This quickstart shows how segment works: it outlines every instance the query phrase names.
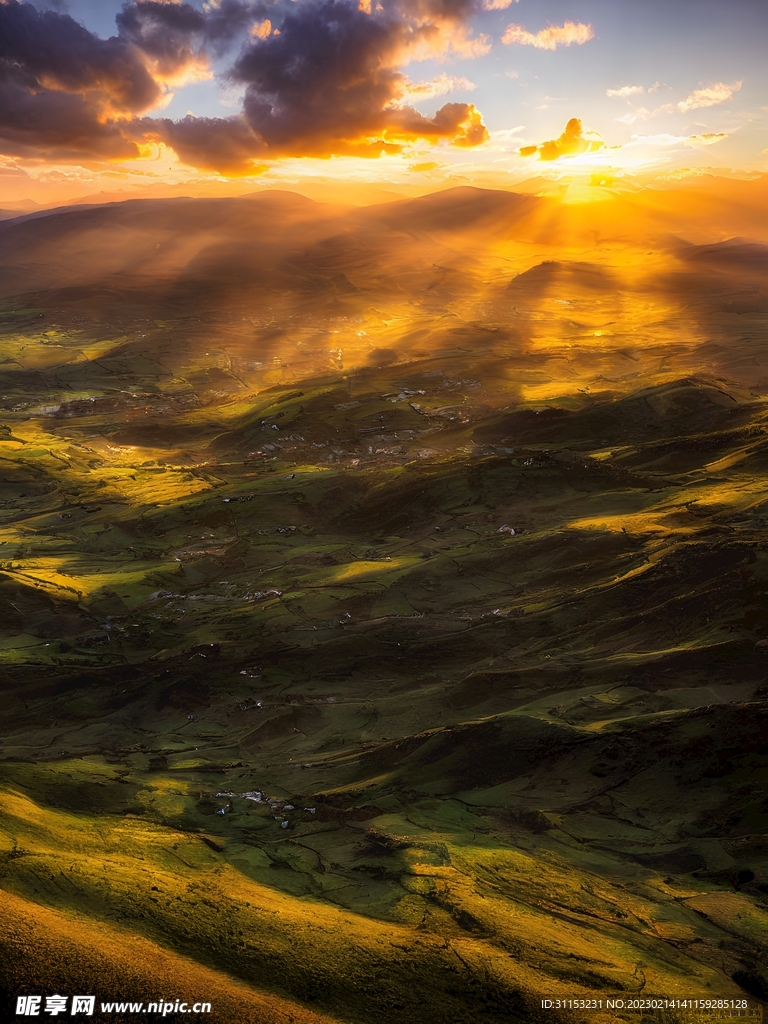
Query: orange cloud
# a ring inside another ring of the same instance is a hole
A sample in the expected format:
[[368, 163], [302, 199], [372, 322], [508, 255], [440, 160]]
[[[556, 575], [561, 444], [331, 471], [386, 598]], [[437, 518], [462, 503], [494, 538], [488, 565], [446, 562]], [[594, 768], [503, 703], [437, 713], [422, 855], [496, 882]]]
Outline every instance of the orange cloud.
[[573, 118], [568, 121], [564, 131], [557, 139], [547, 141], [539, 145], [522, 147], [519, 151], [521, 156], [531, 156], [537, 154], [541, 161], [551, 161], [566, 157], [581, 155], [588, 152], [595, 152], [604, 147], [603, 141], [593, 133], [588, 133], [593, 137], [589, 138], [584, 136], [581, 119]]
[[473, 104], [447, 103], [429, 119], [410, 107], [394, 107], [379, 114], [371, 124], [369, 135], [362, 132], [359, 126], [349, 127], [345, 138], [337, 132], [330, 138], [325, 125], [320, 124], [315, 131], [306, 130], [294, 137], [289, 135], [270, 147], [242, 114], [228, 119], [187, 116], [178, 122], [168, 119], [144, 119], [141, 123], [142, 136], [170, 146], [183, 162], [201, 169], [217, 171], [231, 177], [252, 175], [254, 161], [293, 156], [325, 157], [330, 154], [374, 158], [401, 153], [407, 143], [422, 141], [434, 143], [445, 140], [460, 148], [474, 147], [486, 141], [489, 135], [480, 114]]
[[720, 81], [710, 86], [700, 88], [691, 93], [686, 99], [678, 103], [678, 109], [682, 112], [718, 105], [728, 100], [741, 89], [742, 80], [729, 85]]
[[[426, 83], [414, 83], [399, 69], [405, 62], [444, 51], [448, 47], [456, 51], [474, 42], [468, 38], [466, 21], [474, 10], [473, 0], [393, 0], [398, 5], [384, 10], [377, 4], [372, 15], [349, 0], [326, 0], [289, 9], [280, 26], [280, 34], [253, 40], [229, 73], [230, 80], [246, 87], [242, 115], [223, 124], [197, 121], [163, 122], [161, 137], [178, 152], [184, 162], [236, 172], [231, 156], [250, 147], [253, 158], [266, 159], [288, 156], [356, 155], [373, 157], [400, 152], [407, 144], [420, 140], [434, 143], [443, 140], [460, 147], [476, 146], [489, 138], [480, 113], [471, 103], [446, 103], [430, 118], [406, 103], [411, 98], [427, 99], [458, 88], [472, 88], [472, 82], [443, 74]], [[221, 158], [221, 140], [230, 131], [233, 136], [226, 165]], [[248, 173], [246, 160], [238, 173]]]
[[696, 142], [706, 145], [712, 145], [724, 140], [730, 136], [727, 133], [719, 132], [717, 133], [710, 133], [698, 134], [690, 136], [690, 140]]
[[[30, 3], [0, 2], [0, 44], [3, 58], [0, 79], [0, 151], [11, 155], [72, 160], [93, 158], [110, 159], [137, 156], [139, 152], [134, 142], [124, 137], [118, 122], [160, 105], [166, 93], [162, 84], [154, 79], [150, 69], [157, 55], [143, 53], [130, 39], [119, 37], [100, 40], [68, 16], [52, 11], [38, 12]], [[186, 55], [169, 53], [161, 63], [163, 73], [181, 72]]]
[[251, 34], [256, 37], [263, 39], [268, 37], [272, 32], [272, 25], [270, 19], [265, 19], [265, 20], [253, 26], [251, 30]]
[[528, 31], [521, 25], [513, 23], [507, 26], [501, 41], [506, 45], [516, 44], [530, 46], [540, 49], [555, 51], [558, 46], [569, 46], [573, 43], [582, 45], [595, 37], [592, 24], [576, 23], [566, 20], [562, 26], [549, 26], [534, 34]]
[[[430, 117], [407, 104], [410, 99], [427, 100], [459, 88], [474, 88], [467, 79], [442, 74], [426, 82], [412, 82], [400, 69], [409, 62], [446, 55], [477, 56], [491, 48], [488, 37], [472, 35], [470, 18], [482, 9], [482, 0], [379, 0], [373, 5], [352, 0], [324, 0], [267, 9], [266, 0], [221, 0], [199, 9], [182, 0], [126, 0], [117, 17], [118, 34], [104, 41], [66, 14], [44, 11], [20, 0], [0, 0], [0, 37], [4, 61], [0, 84], [0, 153], [69, 162], [140, 157], [150, 142], [165, 142], [188, 165], [229, 174], [252, 174], [256, 162], [290, 156], [360, 155], [374, 157], [397, 152], [417, 140], [472, 148], [489, 139], [481, 114], [472, 103], [446, 103]], [[209, 76], [213, 60], [237, 45], [243, 48], [233, 66], [220, 77], [227, 86], [244, 89], [243, 108], [237, 117], [172, 119], [146, 117], [169, 101], [169, 86]]]

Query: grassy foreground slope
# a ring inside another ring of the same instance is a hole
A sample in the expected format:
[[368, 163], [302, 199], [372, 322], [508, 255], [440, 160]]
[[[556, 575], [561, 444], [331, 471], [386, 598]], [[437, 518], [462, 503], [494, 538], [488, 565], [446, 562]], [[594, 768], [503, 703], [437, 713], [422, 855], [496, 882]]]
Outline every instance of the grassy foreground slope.
[[[18, 253], [3, 320], [0, 578], [2, 980], [7, 993], [93, 990], [101, 998], [210, 997], [216, 1021], [462, 1022], [555, 1019], [541, 999], [649, 996], [768, 999], [768, 933], [768, 603], [764, 247], [752, 239], [716, 245], [606, 237], [602, 249], [585, 248], [577, 213], [531, 197], [467, 191], [348, 213], [281, 196], [225, 207], [126, 204], [6, 222], [0, 229]], [[131, 263], [132, 271], [100, 260], [119, 223]], [[176, 247], [154, 277], [135, 271], [172, 237]], [[589, 1020], [639, 1019], [611, 1009]]]

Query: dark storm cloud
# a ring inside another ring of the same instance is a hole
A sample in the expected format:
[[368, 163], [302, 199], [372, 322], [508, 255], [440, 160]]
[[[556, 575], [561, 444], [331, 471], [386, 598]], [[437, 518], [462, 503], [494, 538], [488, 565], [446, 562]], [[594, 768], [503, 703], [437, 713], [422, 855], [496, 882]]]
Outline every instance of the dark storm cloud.
[[51, 10], [39, 12], [30, 3], [0, 2], [0, 146], [5, 153], [49, 159], [118, 158], [139, 155], [135, 143], [122, 136], [120, 120], [153, 107], [162, 99], [162, 88], [149, 71], [140, 52], [125, 39], [114, 37], [103, 41], [68, 16]]
[[143, 119], [141, 130], [145, 137], [153, 137], [163, 141], [172, 148], [183, 162], [201, 169], [234, 174], [253, 169], [253, 161], [259, 157], [268, 155], [263, 140], [256, 135], [242, 116], [227, 118], [210, 118], [188, 116], [178, 121], [167, 119]]
[[55, 90], [34, 91], [10, 77], [5, 68], [0, 67], [0, 152], [17, 156], [64, 162], [79, 161], [86, 159], [121, 159], [135, 157], [140, 153], [137, 145], [124, 136], [120, 124], [114, 121], [100, 121], [100, 106], [79, 95]]
[[148, 108], [160, 98], [160, 89], [137, 54], [132, 52], [125, 40], [115, 37], [103, 40], [95, 36], [69, 16], [52, 10], [40, 12], [29, 3], [0, 2], [0, 64], [6, 81], [13, 79], [20, 86], [36, 91], [41, 90], [80, 94], [98, 90], [102, 96], [102, 102], [113, 113], [126, 113]]
[[115, 37], [102, 41], [67, 15], [50, 10], [39, 13], [30, 3], [0, 2], [0, 149], [7, 153], [45, 158], [126, 157], [138, 155], [136, 145], [123, 137], [116, 119], [132, 115], [136, 111], [149, 109], [161, 99], [162, 91], [137, 52], [123, 40]]
[[173, 75], [180, 68], [193, 63], [209, 53], [220, 55], [236, 40], [247, 36], [255, 19], [263, 16], [268, 8], [264, 2], [242, 2], [238, 0], [224, 0], [216, 6], [208, 5], [203, 13], [187, 3], [163, 2], [159, 0], [141, 0], [125, 4], [115, 18], [120, 37], [136, 45], [148, 56], [157, 61], [161, 74]]
[[[419, 139], [435, 142], [444, 139], [461, 146], [475, 146], [489, 137], [479, 113], [471, 103], [447, 103], [430, 119], [403, 102], [410, 82], [398, 67], [412, 55], [436, 54], [447, 48], [477, 45], [462, 29], [474, 8], [470, 0], [414, 0], [371, 13], [347, 0], [330, 0], [296, 7], [285, 15], [276, 33], [268, 23], [234, 65], [228, 77], [246, 88], [242, 116], [223, 122], [189, 118], [177, 123], [164, 122], [160, 132], [186, 162], [232, 172], [245, 169], [253, 157], [352, 155], [374, 156], [400, 151], [407, 142]], [[220, 150], [226, 139], [226, 157]]]
[[[406, 143], [418, 139], [473, 147], [488, 138], [480, 114], [471, 103], [448, 103], [428, 118], [406, 103], [410, 81], [399, 69], [406, 62], [453, 52], [467, 57], [487, 52], [488, 40], [471, 36], [467, 20], [479, 9], [478, 0], [382, 0], [372, 12], [348, 0], [291, 4], [282, 16], [279, 3], [269, 8], [260, 0], [218, 0], [199, 10], [187, 3], [129, 0], [117, 15], [118, 35], [102, 40], [69, 16], [16, 0], [0, 0], [0, 152], [58, 160], [121, 158], [139, 155], [139, 144], [149, 140], [167, 142], [185, 163], [231, 173], [247, 172], [255, 160], [291, 155], [355, 154], [373, 156], [400, 151]], [[180, 121], [142, 116], [162, 103], [169, 87], [210, 74], [208, 62], [235, 46], [242, 52], [225, 78], [246, 89], [242, 114], [229, 118], [186, 118]]]

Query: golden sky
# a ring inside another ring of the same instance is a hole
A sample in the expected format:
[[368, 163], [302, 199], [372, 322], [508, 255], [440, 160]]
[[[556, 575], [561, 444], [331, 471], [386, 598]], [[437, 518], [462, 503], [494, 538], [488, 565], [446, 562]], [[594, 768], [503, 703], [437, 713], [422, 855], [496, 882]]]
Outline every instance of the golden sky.
[[600, 0], [142, 0], [0, 0], [0, 209], [29, 201], [47, 205], [95, 196], [236, 194], [267, 188], [295, 188], [361, 203], [392, 193], [422, 193], [456, 184], [536, 188], [572, 186], [573, 197], [590, 188], [619, 188], [715, 168], [719, 174], [751, 175], [768, 170], [768, 27], [763, 0], [650, 0], [636, 5]]

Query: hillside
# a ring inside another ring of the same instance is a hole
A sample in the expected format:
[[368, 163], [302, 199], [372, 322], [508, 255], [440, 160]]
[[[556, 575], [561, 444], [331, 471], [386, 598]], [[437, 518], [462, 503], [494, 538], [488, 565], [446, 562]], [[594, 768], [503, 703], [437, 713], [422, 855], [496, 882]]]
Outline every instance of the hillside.
[[[597, 243], [579, 238], [585, 212], [550, 198], [465, 188], [361, 209], [325, 206], [286, 192], [217, 200], [146, 200], [32, 213], [0, 222], [2, 395], [0, 501], [0, 847], [5, 901], [0, 978], [8, 999], [23, 991], [95, 991], [100, 997], [150, 1000], [161, 990], [213, 1000], [211, 1020], [434, 1024], [582, 1019], [569, 1010], [542, 1010], [542, 998], [654, 997], [768, 1000], [767, 505], [766, 237], [760, 229], [721, 241], [657, 232], [653, 218], [634, 244], [610, 235], [609, 203], [663, 205], [668, 198], [619, 195], [596, 206]], [[589, 1014], [594, 1023], [639, 1020], [634, 1011], [600, 1008]], [[722, 234], [739, 216], [720, 207]], [[722, 1019], [670, 1012], [663, 1020]]]

